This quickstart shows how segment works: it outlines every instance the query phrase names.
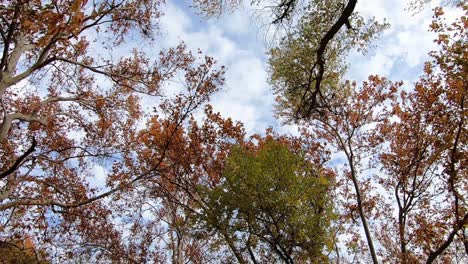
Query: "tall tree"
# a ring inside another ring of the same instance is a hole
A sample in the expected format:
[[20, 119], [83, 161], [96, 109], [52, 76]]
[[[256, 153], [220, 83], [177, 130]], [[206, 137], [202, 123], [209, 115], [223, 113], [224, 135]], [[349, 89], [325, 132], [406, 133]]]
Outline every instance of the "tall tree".
[[380, 132], [390, 144], [388, 150], [381, 155], [383, 167], [387, 174], [382, 177], [385, 187], [393, 194], [398, 207], [398, 215], [392, 231], [399, 236], [391, 245], [397, 245], [401, 263], [412, 263], [424, 258], [428, 264], [438, 259], [447, 262], [455, 261], [460, 256], [468, 254], [468, 241], [465, 229], [468, 221], [466, 190], [468, 186], [466, 165], [468, 153], [467, 130], [466, 120], [467, 112], [468, 73], [467, 60], [467, 27], [466, 14], [468, 7], [464, 5], [465, 16], [458, 19], [455, 23], [448, 25], [443, 21], [443, 10], [439, 8], [435, 10], [435, 19], [430, 28], [439, 34], [437, 41], [441, 50], [430, 53], [434, 61], [425, 64], [424, 74], [416, 84], [413, 91], [401, 93], [392, 110], [395, 118], [382, 126]]
[[[193, 221], [199, 213], [197, 209], [203, 204], [197, 186], [214, 186], [219, 184], [227, 155], [231, 145], [244, 140], [245, 133], [241, 124], [221, 117], [218, 113], [214, 113], [212, 107], [208, 105], [205, 109], [205, 114], [202, 120], [198, 122], [192, 117], [186, 127], [179, 127], [173, 137], [173, 142], [163, 160], [165, 169], [160, 171], [158, 176], [144, 182], [138, 187], [137, 194], [145, 202], [138, 204], [130, 202], [122, 210], [131, 214], [135, 211], [135, 207], [144, 206], [148, 203], [154, 205], [147, 209], [147, 213], [153, 216], [150, 222], [159, 225], [165, 235], [161, 235], [151, 230], [151, 226], [137, 225], [138, 233], [147, 234], [151, 241], [160, 241], [157, 245], [163, 245], [166, 250], [165, 254], [167, 261], [171, 260], [176, 263], [190, 261], [197, 263], [202, 262], [208, 262], [214, 258], [220, 260], [226, 257], [213, 240], [211, 232], [199, 232], [194, 228]], [[140, 131], [140, 140], [144, 143], [139, 152], [139, 157], [144, 167], [151, 168], [158, 162], [156, 149], [160, 149], [166, 144], [165, 135], [172, 125], [163, 120], [152, 119], [144, 130]], [[162, 225], [160, 220], [167, 223]]]
[[[296, 120], [324, 140], [331, 143], [335, 151], [343, 151], [347, 163], [337, 185], [344, 200], [351, 198], [357, 204], [344, 204], [340, 208], [343, 216], [350, 215], [352, 220], [354, 210], [358, 213], [373, 263], [380, 260], [412, 263], [421, 258], [426, 258], [429, 264], [442, 255], [445, 260], [451, 260], [450, 254], [461, 255], [453, 245], [454, 240], [465, 241], [464, 227], [466, 223], [464, 204], [465, 172], [463, 159], [466, 143], [463, 136], [466, 130], [464, 106], [466, 102], [466, 17], [462, 16], [457, 23], [448, 26], [439, 18], [443, 12], [436, 8], [436, 20], [431, 26], [439, 35], [437, 41], [441, 46], [441, 51], [432, 53], [436, 66], [426, 64], [426, 76], [415, 86], [415, 92], [403, 93], [398, 98], [396, 92], [401, 84], [390, 82], [382, 78], [373, 76], [360, 89], [353, 83], [341, 81], [341, 73], [344, 68], [337, 59], [326, 74], [329, 85], [329, 99], [320, 111], [316, 111], [297, 116], [297, 110], [304, 98], [300, 89], [294, 90], [290, 88], [301, 86], [304, 75], [303, 65], [309, 65], [314, 49], [306, 45], [311, 41], [303, 36], [308, 32], [305, 27], [301, 36], [272, 51], [270, 59], [272, 84], [281, 92], [279, 98], [279, 114], [290, 120]], [[391, 176], [382, 174], [378, 177], [370, 177], [371, 173], [365, 173], [366, 168], [375, 169], [382, 165]], [[389, 202], [383, 195], [387, 191], [397, 199]], [[391, 152], [384, 154], [380, 149], [389, 143]], [[393, 220], [393, 205], [397, 205], [398, 218]], [[372, 157], [370, 167], [362, 163]], [[351, 226], [353, 222], [345, 220], [346, 226]], [[460, 5], [462, 9], [466, 12], [466, 5]], [[389, 250], [381, 250], [382, 245]], [[349, 188], [346, 179], [352, 184]], [[445, 249], [452, 253], [444, 254]], [[398, 225], [392, 227], [393, 221]], [[380, 157], [379, 162], [373, 159]], [[447, 227], [447, 221], [452, 221]]]
[[327, 260], [327, 251], [332, 245], [330, 226], [333, 215], [329, 193], [330, 187], [333, 180], [333, 173], [322, 168], [320, 163], [314, 164], [315, 160], [308, 160], [300, 153], [293, 152], [291, 143], [285, 139], [278, 141], [267, 136], [267, 139], [259, 138], [258, 146], [251, 143], [245, 146], [233, 146], [227, 159], [221, 183], [213, 188], [201, 188], [203, 203], [202, 207], [203, 213], [200, 217], [201, 225], [218, 233], [229, 247], [239, 263], [259, 263], [275, 261], [280, 261], [285, 263], [306, 262], [320, 263]]
[[[182, 45], [161, 52], [151, 61], [142, 50], [136, 50], [115, 59], [110, 50], [120, 48], [131, 35], [148, 41], [153, 38], [158, 26], [160, 1], [110, 0], [93, 1], [79, 0], [58, 0], [46, 1], [24, 0], [4, 1], [0, 3], [0, 48], [2, 52], [0, 63], [0, 105], [2, 119], [0, 125], [0, 235], [5, 242], [20, 240], [28, 232], [41, 233], [31, 236], [43, 243], [37, 243], [56, 255], [57, 260], [88, 255], [97, 258], [101, 254], [116, 262], [133, 260], [139, 263], [137, 255], [145, 253], [140, 249], [135, 249], [120, 239], [123, 234], [114, 225], [117, 220], [109, 204], [113, 199], [117, 204], [123, 193], [133, 189], [136, 183], [156, 176], [166, 166], [163, 162], [171, 147], [177, 130], [181, 128], [191, 112], [208, 100], [210, 95], [223, 84], [223, 69], [214, 69], [214, 59], [192, 54]], [[151, 167], [142, 166], [137, 158], [141, 143], [138, 139], [138, 121], [144, 117], [140, 101], [145, 97], [154, 103], [153, 119], [160, 120], [167, 128], [161, 136], [163, 143], [154, 153], [156, 160]], [[184, 85], [181, 94], [165, 97], [162, 87], [176, 75], [182, 77]], [[100, 164], [104, 169], [105, 186], [95, 187], [92, 183], [99, 177], [94, 167]]]
[[35, 246], [30, 239], [27, 238], [23, 241], [0, 242], [0, 262], [10, 264], [16, 263], [21, 264], [47, 264], [48, 262], [40, 260], [43, 258], [43, 252], [36, 250]]
[[[355, 83], [346, 82], [324, 112], [312, 115], [310, 120], [303, 120], [303, 126], [318, 138], [327, 142], [331, 148], [330, 151], [334, 153], [344, 153], [345, 166], [340, 168], [338, 175], [337, 186], [342, 202], [337, 202], [341, 211], [341, 216], [345, 219], [348, 227], [353, 227], [357, 218], [361, 221], [359, 227], [363, 229], [367, 246], [373, 263], [378, 263], [377, 250], [375, 244], [375, 237], [372, 233], [372, 228], [369, 224], [369, 219], [375, 219], [376, 209], [376, 198], [372, 190], [374, 180], [366, 176], [369, 168], [364, 162], [374, 155], [381, 142], [372, 138], [373, 127], [387, 119], [387, 113], [382, 108], [394, 97], [399, 83], [392, 83], [385, 79], [375, 76], [371, 76], [368, 81], [364, 83], [362, 87], [358, 88]], [[360, 232], [354, 232], [352, 228], [348, 228], [345, 232], [352, 237], [348, 247], [354, 248], [360, 246]], [[366, 251], [364, 246], [359, 249], [360, 254]]]

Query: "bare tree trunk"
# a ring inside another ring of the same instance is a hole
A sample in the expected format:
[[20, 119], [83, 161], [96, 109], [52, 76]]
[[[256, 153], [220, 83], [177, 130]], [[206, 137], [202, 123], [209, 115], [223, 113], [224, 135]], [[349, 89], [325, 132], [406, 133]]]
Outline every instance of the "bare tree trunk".
[[363, 225], [364, 230], [370, 253], [374, 264], [377, 264], [378, 262], [373, 243], [371, 234], [368, 225], [366, 217], [363, 209], [362, 200], [362, 196], [358, 181], [357, 182], [357, 177], [354, 164], [354, 159], [353, 154], [351, 149], [350, 148], [350, 152], [345, 151], [345, 152], [347, 156], [351, 172], [351, 176], [355, 191], [357, 203], [358, 205], [358, 209], [361, 221]]

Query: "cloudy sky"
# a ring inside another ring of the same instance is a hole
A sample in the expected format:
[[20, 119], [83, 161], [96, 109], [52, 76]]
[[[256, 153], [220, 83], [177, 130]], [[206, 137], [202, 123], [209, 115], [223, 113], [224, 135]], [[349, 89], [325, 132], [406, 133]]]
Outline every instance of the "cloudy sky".
[[[263, 22], [247, 7], [242, 8], [234, 13], [225, 15], [218, 19], [212, 19], [206, 20], [196, 14], [194, 10], [187, 6], [187, 1], [177, 0], [167, 0], [164, 9], [164, 15], [162, 19], [162, 35], [158, 41], [161, 46], [165, 48], [173, 46], [183, 41], [193, 50], [199, 49], [211, 56], [227, 67], [226, 84], [225, 88], [213, 98], [212, 103], [215, 110], [221, 112], [225, 117], [229, 116], [244, 123], [248, 133], [262, 133], [266, 127], [272, 126], [277, 130], [285, 132], [292, 129], [283, 127], [273, 117], [274, 102], [272, 92], [267, 83], [267, 67], [265, 53], [268, 49], [269, 45], [265, 37], [266, 31]], [[409, 0], [374, 1], [358, 1], [357, 10], [366, 17], [374, 17], [380, 21], [384, 19], [391, 24], [391, 28], [384, 32], [373, 48], [364, 56], [359, 53], [352, 53], [349, 58], [350, 66], [348, 77], [359, 82], [367, 78], [371, 74], [378, 74], [394, 80], [403, 80], [407, 84], [411, 84], [421, 73], [422, 65], [428, 58], [427, 53], [434, 48], [433, 40], [435, 35], [427, 30], [432, 18], [432, 6], [415, 15], [406, 10]]]
[[[230, 117], [243, 123], [248, 135], [264, 132], [266, 128], [273, 127], [277, 132], [284, 133], [297, 134], [297, 129], [293, 126], [282, 125], [274, 116], [274, 96], [267, 82], [268, 76], [267, 70], [266, 53], [271, 44], [266, 36], [265, 22], [258, 18], [255, 11], [246, 6], [231, 14], [227, 14], [217, 19], [204, 19], [196, 14], [196, 11], [188, 6], [188, 1], [178, 0], [166, 0], [161, 23], [161, 34], [154, 43], [144, 43], [137, 39], [128, 41], [128, 45], [121, 46], [117, 53], [128, 54], [135, 46], [144, 50], [149, 54], [157, 54], [159, 50], [176, 46], [183, 41], [193, 51], [201, 50], [214, 58], [221, 64], [227, 67], [225, 88], [212, 98], [211, 103], [216, 111], [220, 112], [225, 117]], [[428, 52], [436, 47], [433, 41], [435, 35], [427, 30], [432, 20], [432, 8], [437, 5], [437, 1], [433, 1], [432, 5], [415, 15], [406, 10], [409, 0], [374, 0], [370, 1], [358, 1], [357, 10], [365, 17], [373, 17], [381, 21], [385, 18], [391, 25], [374, 44], [365, 56], [356, 52], [350, 54], [348, 78], [362, 83], [370, 74], [378, 74], [394, 81], [404, 80], [407, 89], [411, 89], [411, 84], [421, 75], [423, 63], [429, 59]], [[93, 186], [105, 186], [105, 170], [100, 164], [95, 168], [97, 177], [93, 182]], [[151, 110], [154, 102], [144, 100], [143, 104]], [[455, 17], [455, 10], [446, 9], [448, 16]], [[174, 84], [174, 93], [180, 85]], [[143, 120], [140, 125], [145, 126]]]

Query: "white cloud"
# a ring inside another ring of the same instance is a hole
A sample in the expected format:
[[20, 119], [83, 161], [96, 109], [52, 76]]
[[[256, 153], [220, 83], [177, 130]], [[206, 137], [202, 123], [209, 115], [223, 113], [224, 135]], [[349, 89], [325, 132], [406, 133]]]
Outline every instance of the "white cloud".
[[[350, 55], [350, 71], [348, 76], [359, 81], [365, 80], [369, 74], [378, 74], [396, 80], [403, 78], [409, 78], [412, 82], [419, 76], [422, 70], [422, 64], [429, 59], [428, 52], [437, 47], [433, 42], [435, 35], [428, 31], [432, 18], [432, 11], [430, 7], [426, 8], [419, 13], [414, 14], [407, 10], [408, 6], [408, 1], [401, 0], [395, 1], [384, 1], [371, 1], [357, 5], [357, 10], [364, 16], [369, 18], [374, 17], [380, 21], [386, 20], [391, 25], [390, 29], [386, 30], [375, 44], [375, 48], [371, 49], [368, 55], [363, 56], [355, 52]], [[399, 76], [402, 74], [406, 76]]]
[[[165, 15], [162, 19], [162, 27], [165, 31], [160, 44], [164, 47], [174, 46], [183, 40], [191, 50], [201, 49], [204, 53], [214, 57], [222, 65], [227, 66], [226, 83], [224, 90], [213, 97], [212, 102], [215, 111], [219, 111], [226, 117], [231, 117], [244, 123], [248, 132], [262, 132], [268, 126], [279, 127], [279, 122], [273, 118], [273, 95], [267, 83], [268, 76], [265, 55], [266, 45], [259, 36], [265, 32], [256, 22], [252, 10], [245, 6], [231, 14], [223, 16], [219, 19], [204, 20], [194, 15], [192, 9], [188, 10], [169, 1], [164, 11]], [[414, 82], [421, 73], [423, 62], [429, 59], [427, 53], [435, 47], [433, 42], [434, 34], [428, 31], [428, 27], [432, 19], [432, 11], [430, 7], [415, 15], [405, 10], [408, 6], [407, 0], [388, 1], [380, 0], [363, 3], [358, 3], [357, 10], [366, 17], [373, 17], [381, 21], [385, 18], [391, 25], [390, 29], [383, 33], [380, 39], [375, 42], [376, 46], [365, 56], [353, 52], [349, 58], [350, 66], [348, 77], [361, 81], [366, 79], [369, 74], [378, 74], [395, 80], [406, 79], [407, 83]], [[296, 133], [294, 128], [280, 130]]]
[[106, 174], [107, 176], [106, 170], [103, 166], [96, 164], [92, 167], [93, 177], [87, 180], [91, 188], [93, 188], [102, 189], [106, 187]]
[[183, 9], [169, 2], [164, 12], [166, 14], [163, 18], [163, 26], [177, 24], [181, 21], [179, 25], [168, 28], [161, 41], [165, 47], [177, 45], [182, 39], [193, 52], [199, 49], [204, 53], [215, 58], [219, 64], [227, 66], [226, 83], [224, 89], [212, 98], [212, 104], [215, 111], [219, 111], [225, 117], [230, 117], [234, 120], [243, 122], [248, 133], [257, 133], [262, 132], [270, 125], [273, 118], [273, 96], [266, 82], [267, 78], [264, 50], [256, 42], [252, 45], [254, 49], [250, 49], [250, 45], [246, 45], [244, 38], [238, 38], [238, 35], [248, 34], [247, 39], [256, 39], [257, 30], [251, 22], [248, 12], [239, 11], [231, 15], [223, 17], [219, 20], [204, 21], [200, 27], [190, 27], [192, 23], [197, 24]]
[[363, 56], [359, 54], [351, 56], [352, 60], [351, 64], [350, 73], [351, 78], [359, 80], [359, 81], [366, 80], [368, 76], [372, 74], [376, 74], [384, 76], [388, 76], [393, 66], [394, 60], [391, 56], [383, 53], [376, 53], [376, 54], [367, 58], [361, 57]]
[[190, 17], [186, 14], [179, 8], [170, 1], [167, 1], [163, 9], [164, 16], [163, 14], [160, 21], [162, 30], [162, 35], [161, 40], [163, 45], [166, 46], [175, 45], [181, 41], [180, 36], [181, 34], [190, 29], [191, 23]]
[[218, 60], [222, 61], [228, 61], [234, 59], [233, 57], [236, 53], [237, 48], [236, 43], [231, 40], [225, 36], [224, 32], [218, 27], [213, 25], [202, 31], [192, 32], [184, 32], [182, 36], [184, 40], [190, 48], [194, 50], [199, 49], [208, 54]]
[[238, 59], [234, 61], [228, 67], [226, 77], [226, 89], [214, 97], [212, 103], [215, 111], [220, 111], [224, 117], [231, 117], [244, 123], [248, 133], [260, 133], [271, 124], [267, 123], [272, 120], [273, 96], [266, 83], [267, 76], [264, 63], [259, 58], [252, 54], [240, 51], [237, 55]]
[[239, 54], [240, 58], [232, 63], [228, 68], [227, 77], [230, 86], [234, 86], [233, 89], [236, 90], [235, 99], [251, 99], [259, 99], [267, 95], [265, 94], [267, 86], [266, 82], [267, 76], [265, 68], [265, 64], [261, 61], [259, 57], [251, 56], [250, 57], [248, 53], [243, 56], [243, 54]]
[[421, 34], [421, 32], [416, 33], [408, 30], [409, 31], [405, 31], [397, 33], [396, 36], [398, 40], [399, 46], [404, 57], [406, 57], [406, 62], [408, 66], [413, 67], [419, 65], [428, 59], [427, 53], [435, 47], [432, 44], [432, 39], [435, 37], [431, 34]]
[[[228, 33], [235, 34], [248, 34], [249, 30], [252, 26], [253, 20], [252, 16], [249, 13], [247, 8], [241, 8], [241, 9], [228, 16], [224, 16], [220, 21], [219, 25]], [[215, 22], [218, 24], [218, 21]]]

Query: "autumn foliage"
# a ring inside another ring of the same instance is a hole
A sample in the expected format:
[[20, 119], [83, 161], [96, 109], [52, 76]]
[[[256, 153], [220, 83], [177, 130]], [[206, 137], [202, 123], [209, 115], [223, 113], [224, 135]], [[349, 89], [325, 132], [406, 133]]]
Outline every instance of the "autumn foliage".
[[[464, 14], [448, 25], [442, 8], [435, 9], [431, 30], [436, 33], [439, 49], [430, 53], [431, 61], [426, 63], [422, 75], [413, 86], [372, 74], [363, 84], [344, 80], [346, 54], [353, 48], [363, 49], [386, 25], [371, 21], [368, 25], [354, 10], [355, 1], [273, 1], [271, 22], [276, 25], [288, 21], [299, 21], [270, 52], [270, 83], [276, 92], [278, 104], [277, 114], [286, 122], [295, 122], [299, 128], [299, 136], [282, 135], [270, 129], [261, 134], [247, 135], [241, 123], [222, 116], [208, 104], [210, 97], [223, 87], [225, 69], [200, 51], [194, 53], [183, 43], [169, 49], [128, 49], [135, 37], [143, 42], [158, 43], [162, 0], [50, 0], [0, 0], [0, 115], [0, 259], [2, 263], [69, 263], [73, 262], [122, 263], [418, 263], [462, 263], [468, 259], [468, 198], [466, 105], [468, 84], [467, 7], [460, 2], [458, 7]], [[196, 0], [193, 4], [204, 15], [215, 16], [240, 5], [242, 1]], [[252, 5], [261, 5], [263, 1], [251, 1]]]
[[[141, 51], [136, 50], [119, 58], [106, 57], [107, 50], [120, 47], [129, 33], [139, 33], [143, 39], [151, 38], [160, 16], [158, 1], [105, 1], [92, 2], [78, 1], [1, 1], [2, 51], [0, 88], [2, 113], [0, 140], [2, 145], [0, 153], [2, 189], [0, 196], [3, 223], [0, 227], [3, 240], [15, 241], [30, 233], [50, 252], [57, 248], [65, 248], [55, 252], [57, 260], [66, 259], [89, 252], [104, 251], [114, 262], [141, 253], [132, 251], [133, 245], [125, 244], [117, 227], [109, 221], [114, 218], [110, 205], [102, 202], [106, 199], [118, 201], [141, 180], [153, 177], [169, 164], [164, 160], [171, 154], [170, 147], [178, 144], [177, 135], [192, 111], [204, 104], [223, 83], [223, 68], [216, 68], [212, 58], [190, 53], [183, 44], [160, 52], [151, 60]], [[155, 130], [159, 143], [152, 164], [143, 164], [150, 156], [139, 156], [144, 141], [137, 125], [144, 117], [140, 100], [145, 97], [153, 101], [154, 111], [148, 119], [161, 124], [159, 133]], [[163, 85], [176, 76], [184, 76], [180, 94], [164, 97]], [[106, 167], [103, 186], [93, 185], [98, 164]], [[103, 41], [100, 55], [90, 49], [93, 33]]]

